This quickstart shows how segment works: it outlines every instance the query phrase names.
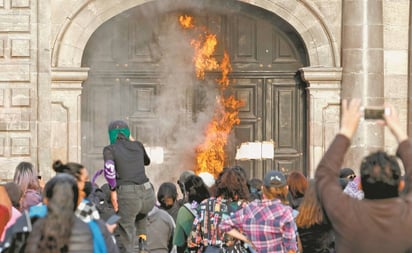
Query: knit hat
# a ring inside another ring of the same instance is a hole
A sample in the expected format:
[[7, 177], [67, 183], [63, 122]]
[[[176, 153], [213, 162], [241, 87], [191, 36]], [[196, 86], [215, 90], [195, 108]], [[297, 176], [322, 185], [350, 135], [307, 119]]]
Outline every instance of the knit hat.
[[283, 173], [279, 171], [277, 171], [271, 170], [273, 171], [269, 171], [265, 176], [263, 180], [263, 184], [267, 187], [282, 187], [288, 184], [285, 177]]

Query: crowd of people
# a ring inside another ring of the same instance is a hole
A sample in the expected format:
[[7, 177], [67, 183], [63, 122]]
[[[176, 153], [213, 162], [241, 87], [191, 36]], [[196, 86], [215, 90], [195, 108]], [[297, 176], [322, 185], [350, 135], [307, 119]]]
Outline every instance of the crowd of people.
[[[89, 179], [88, 170], [79, 163], [55, 161], [52, 167], [57, 174], [46, 182], [37, 174], [37, 170], [30, 162], [22, 162], [16, 167], [13, 181], [0, 186], [0, 252], [67, 252], [114, 253], [118, 252], [195, 253], [208, 252], [249, 253], [285, 252], [289, 253], [378, 252], [412, 252], [412, 203], [409, 189], [411, 188], [412, 142], [402, 130], [397, 113], [393, 108], [376, 123], [387, 127], [399, 143], [396, 157], [379, 150], [362, 159], [357, 175], [354, 169], [343, 166], [345, 157], [359, 124], [361, 116], [359, 100], [354, 99], [350, 101], [342, 100], [341, 128], [317, 167], [314, 178], [308, 178], [300, 171], [291, 171], [286, 174], [276, 170], [267, 171], [263, 178], [248, 178], [246, 170], [239, 166], [227, 167], [215, 178], [207, 173], [197, 175], [191, 170], [182, 172], [177, 182], [162, 182], [156, 191], [146, 174], [145, 166], [151, 163], [142, 143], [133, 139], [127, 124], [119, 120], [111, 122], [108, 129], [110, 142], [103, 150], [104, 168]], [[101, 173], [108, 182], [100, 186], [94, 181]]]

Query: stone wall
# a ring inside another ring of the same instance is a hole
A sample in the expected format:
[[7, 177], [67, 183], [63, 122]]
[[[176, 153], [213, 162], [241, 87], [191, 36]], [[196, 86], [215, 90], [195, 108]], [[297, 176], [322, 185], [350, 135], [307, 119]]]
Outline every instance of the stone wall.
[[[87, 41], [94, 31], [104, 22], [123, 11], [150, 1], [136, 0], [0, 0], [0, 174], [0, 179], [12, 179], [14, 167], [22, 160], [33, 162], [45, 177], [51, 176], [51, 163], [53, 159], [59, 158], [63, 160], [80, 162], [81, 147], [80, 142], [80, 108], [81, 84], [87, 77], [87, 69], [81, 67], [81, 57]], [[340, 66], [341, 16], [342, 0], [240, 0], [276, 13], [292, 25], [306, 43], [311, 64], [300, 71], [309, 84], [308, 92], [309, 122], [309, 150], [311, 175], [339, 125], [339, 111], [341, 71]], [[383, 0], [384, 28], [384, 88], [385, 100], [394, 104], [401, 111], [402, 119], [406, 127], [408, 79], [408, 44], [409, 0]], [[394, 140], [390, 135], [385, 134], [385, 149], [394, 149]]]
[[[407, 118], [408, 79], [408, 40], [409, 20], [410, 16], [409, 9], [410, 0], [399, 0], [395, 1], [387, 0], [383, 0], [383, 6], [384, 39], [384, 87], [385, 101], [394, 105], [400, 112], [400, 120], [404, 122], [405, 132], [407, 125]], [[386, 130], [385, 135], [385, 148], [393, 153], [396, 151], [396, 141], [390, 133]]]
[[37, 1], [23, 0], [1, 0], [0, 3], [0, 179], [8, 179], [12, 178], [15, 166], [22, 160], [33, 162], [37, 162], [37, 117], [38, 95], [37, 91], [38, 77], [38, 53], [37, 49], [38, 41], [38, 20]]

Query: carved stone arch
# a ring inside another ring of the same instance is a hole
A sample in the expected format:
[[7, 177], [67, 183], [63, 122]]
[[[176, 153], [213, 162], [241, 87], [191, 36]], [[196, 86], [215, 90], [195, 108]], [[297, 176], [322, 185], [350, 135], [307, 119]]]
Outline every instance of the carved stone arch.
[[[80, 127], [81, 123], [79, 98], [82, 94], [82, 84], [88, 77], [88, 68], [82, 67], [82, 58], [88, 41], [96, 30], [107, 21], [125, 11], [150, 2], [158, 2], [162, 0], [83, 0], [72, 14], [66, 18], [53, 42], [51, 62], [52, 70], [52, 85], [51, 89], [52, 97], [51, 103], [61, 103], [69, 105], [70, 130], [67, 137], [69, 143], [66, 152], [68, 161], [81, 161], [81, 140]], [[296, 0], [278, 1], [256, 0], [238, 0], [236, 1], [255, 6], [275, 14], [292, 26], [305, 44], [309, 68], [301, 69], [303, 79], [309, 83], [308, 95], [311, 99], [307, 106], [310, 112], [315, 112], [317, 108], [329, 108], [322, 105], [327, 104], [332, 100], [332, 104], [339, 100], [339, 95], [341, 75], [339, 47], [335, 38], [319, 10], [310, 0]], [[313, 171], [315, 165], [319, 159], [320, 150], [324, 145], [316, 143], [317, 137], [326, 135], [323, 130], [318, 133], [312, 129], [318, 129], [317, 124], [323, 125], [322, 119], [309, 116], [308, 121], [310, 139], [308, 143], [310, 156], [310, 171]], [[322, 92], [325, 84], [332, 85], [333, 94], [326, 94]]]
[[[153, 1], [144, 0], [104, 1], [92, 0], [87, 0], [78, 6], [77, 10], [69, 17], [67, 17], [54, 42], [52, 57], [52, 67], [80, 67], [84, 49], [89, 39], [95, 30], [106, 21], [124, 11], [139, 5]], [[302, 38], [307, 48], [309, 60], [311, 66], [321, 66], [336, 67], [340, 65], [340, 59], [337, 44], [333, 36], [329, 30], [318, 9], [306, 0], [293, 0], [274, 2], [270, 2], [263, 0], [256, 0], [254, 1], [244, 0], [239, 1], [251, 4], [275, 13], [295, 28]]]

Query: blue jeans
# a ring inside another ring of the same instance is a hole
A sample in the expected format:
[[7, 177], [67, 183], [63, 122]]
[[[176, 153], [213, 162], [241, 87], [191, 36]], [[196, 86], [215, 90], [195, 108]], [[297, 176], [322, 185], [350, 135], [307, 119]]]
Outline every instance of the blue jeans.
[[153, 187], [149, 181], [140, 185], [120, 185], [117, 190], [118, 206], [119, 206], [118, 215], [122, 218], [119, 220], [118, 233], [118, 244], [120, 252], [134, 253], [134, 248], [136, 237], [136, 235], [145, 234], [146, 236], [146, 215], [151, 211], [155, 204], [156, 199]]

